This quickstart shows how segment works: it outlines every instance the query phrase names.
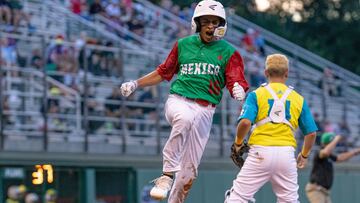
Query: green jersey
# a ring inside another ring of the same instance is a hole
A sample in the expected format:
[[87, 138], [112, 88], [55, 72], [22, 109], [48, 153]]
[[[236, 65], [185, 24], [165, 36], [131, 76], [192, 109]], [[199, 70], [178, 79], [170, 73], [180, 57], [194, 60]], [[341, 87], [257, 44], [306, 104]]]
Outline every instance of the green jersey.
[[225, 40], [220, 40], [209, 43], [203, 43], [198, 34], [183, 38], [177, 41], [165, 62], [157, 68], [158, 73], [165, 79], [169, 81], [177, 73], [177, 78], [171, 85], [170, 94], [176, 94], [193, 99], [202, 99], [214, 104], [219, 104], [223, 94], [222, 90], [226, 85], [232, 96], [232, 89], [235, 82], [237, 82], [243, 87], [245, 91], [248, 89], [248, 84], [244, 76], [244, 68], [242, 59], [238, 51]]

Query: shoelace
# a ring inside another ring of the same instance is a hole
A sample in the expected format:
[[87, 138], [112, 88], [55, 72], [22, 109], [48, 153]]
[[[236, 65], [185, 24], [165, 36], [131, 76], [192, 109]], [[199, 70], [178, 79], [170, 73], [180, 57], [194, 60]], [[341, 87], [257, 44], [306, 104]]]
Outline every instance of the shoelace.
[[161, 176], [149, 182], [156, 184], [155, 185], [158, 187], [165, 189], [169, 189], [171, 186], [170, 181], [171, 181], [173, 180], [169, 180], [165, 179], [168, 177], [164, 176]]

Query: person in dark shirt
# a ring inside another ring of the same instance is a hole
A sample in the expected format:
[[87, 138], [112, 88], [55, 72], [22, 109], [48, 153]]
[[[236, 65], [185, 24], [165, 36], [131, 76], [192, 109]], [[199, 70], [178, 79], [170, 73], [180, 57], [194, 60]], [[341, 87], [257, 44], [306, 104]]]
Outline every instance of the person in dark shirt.
[[334, 150], [337, 144], [342, 138], [342, 136], [327, 132], [322, 134], [321, 139], [321, 149], [315, 153], [312, 170], [311, 169], [310, 182], [305, 186], [306, 194], [310, 203], [331, 203], [330, 190], [333, 183], [334, 175], [333, 162], [340, 162], [348, 160], [354, 156], [360, 154], [360, 148], [338, 154], [333, 153]]
[[113, 88], [112, 93], [112, 94], [105, 99], [108, 101], [105, 105], [106, 116], [113, 117], [120, 117], [121, 115], [121, 99], [120, 94], [117, 88]]
[[104, 13], [104, 9], [102, 5], [101, 6], [101, 1], [99, 0], [95, 0], [90, 6], [90, 7], [89, 11], [90, 15], [94, 15], [99, 13], [102, 14]]

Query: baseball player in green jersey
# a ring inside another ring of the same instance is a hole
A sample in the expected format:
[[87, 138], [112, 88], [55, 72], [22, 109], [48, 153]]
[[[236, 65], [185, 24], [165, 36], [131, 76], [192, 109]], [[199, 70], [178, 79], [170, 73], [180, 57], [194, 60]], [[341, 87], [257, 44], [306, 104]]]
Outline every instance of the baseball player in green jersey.
[[[286, 56], [279, 54], [273, 54], [266, 57], [265, 72], [268, 82], [262, 85], [254, 91], [249, 93], [242, 110], [237, 129], [237, 135], [234, 141], [234, 145], [240, 147], [247, 133], [251, 131], [249, 140], [250, 150], [243, 166], [234, 181], [228, 197], [226, 197], [225, 203], [240, 203], [255, 202], [254, 195], [266, 182], [270, 182], [273, 190], [277, 197], [277, 203], [298, 203], [298, 195], [297, 168], [303, 168], [307, 165], [307, 160], [316, 137], [317, 127], [306, 102], [302, 96], [285, 84], [288, 78], [289, 63]], [[301, 152], [295, 158], [296, 140], [293, 132], [299, 127], [305, 136]]]
[[163, 174], [154, 181], [155, 185], [150, 192], [151, 197], [160, 200], [165, 199], [170, 191], [168, 202], [173, 203], [180, 203], [184, 201], [192, 185], [198, 174], [198, 167], [210, 134], [211, 125], [216, 105], [220, 103], [223, 94], [222, 89], [226, 86], [233, 98], [240, 101], [245, 98], [245, 93], [248, 89], [248, 84], [244, 76], [243, 60], [238, 51], [227, 42], [222, 39], [226, 31], [226, 20], [225, 9], [221, 3], [211, 0], [205, 0], [197, 3], [192, 20], [192, 27], [193, 35], [177, 40], [166, 60], [153, 71], [140, 79], [122, 84], [121, 91], [124, 96], [129, 96], [136, 88], [157, 84], [165, 80], [170, 81], [176, 73], [178, 77], [172, 82], [169, 96], [165, 105], [165, 117], [172, 127], [170, 135], [163, 149]]

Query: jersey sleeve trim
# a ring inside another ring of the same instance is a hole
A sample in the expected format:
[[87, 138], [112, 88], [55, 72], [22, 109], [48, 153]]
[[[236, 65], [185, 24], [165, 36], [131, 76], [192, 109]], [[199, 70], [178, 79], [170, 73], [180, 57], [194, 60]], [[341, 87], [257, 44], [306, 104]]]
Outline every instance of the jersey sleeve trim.
[[254, 124], [258, 113], [257, 96], [255, 92], [254, 91], [249, 93], [242, 108], [238, 121], [239, 122], [240, 120], [245, 118], [249, 120]]
[[168, 81], [170, 81], [173, 77], [179, 70], [178, 55], [178, 42], [176, 42], [173, 47], [171, 51], [165, 61], [156, 68], [157, 71], [162, 78]]
[[226, 82], [226, 86], [230, 93], [233, 98], [233, 94], [232, 90], [235, 82], [238, 82], [243, 88], [245, 92], [249, 89], [249, 85], [245, 78], [244, 73], [244, 67], [243, 60], [239, 52], [238, 51], [234, 51], [234, 52], [231, 56], [228, 62], [225, 70]]
[[304, 135], [305, 135], [309, 134], [318, 130], [318, 129], [315, 122], [310, 110], [308, 106], [306, 101], [304, 99], [302, 109], [300, 116], [298, 120], [299, 124], [299, 126]]

